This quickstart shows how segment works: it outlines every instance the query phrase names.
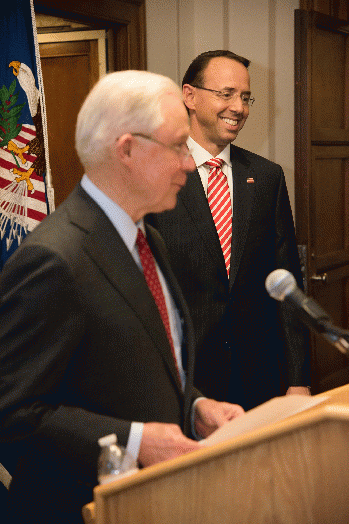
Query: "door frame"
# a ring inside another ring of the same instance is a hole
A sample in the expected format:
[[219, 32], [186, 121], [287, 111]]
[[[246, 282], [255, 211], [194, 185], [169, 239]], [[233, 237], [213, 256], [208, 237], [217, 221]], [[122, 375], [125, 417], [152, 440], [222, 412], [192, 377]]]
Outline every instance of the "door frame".
[[96, 0], [60, 0], [34, 0], [34, 11], [38, 13], [74, 20], [98, 28], [110, 30], [113, 36], [113, 44], [112, 63], [109, 63], [109, 71], [131, 69], [146, 70], [146, 42], [145, 19], [145, 0]]
[[55, 33], [38, 33], [37, 37], [39, 44], [49, 43], [49, 44], [53, 43], [77, 41], [90, 40], [97, 40], [98, 50], [99, 76], [100, 77], [104, 76], [107, 71], [106, 54], [106, 42], [107, 34], [105, 30], [88, 30], [86, 31], [79, 31]]
[[[303, 255], [302, 264], [307, 294], [313, 295], [320, 304], [330, 315], [337, 314], [337, 323], [347, 330], [349, 319], [346, 313], [349, 309], [349, 261], [346, 238], [343, 242], [343, 246], [337, 251], [330, 252], [323, 256], [317, 252], [314, 237], [314, 187], [312, 183], [317, 159], [338, 158], [346, 158], [349, 144], [349, 128], [347, 122], [341, 127], [328, 128], [317, 126], [312, 118], [312, 58], [314, 42], [313, 28], [344, 35], [348, 35], [348, 22], [318, 12], [305, 10], [295, 10], [295, 217], [297, 240], [300, 251]], [[317, 394], [349, 382], [349, 369], [347, 357], [340, 353], [318, 335], [311, 333], [312, 382], [313, 392]], [[335, 290], [336, 282], [341, 291], [338, 295], [338, 306], [335, 311], [333, 296], [326, 297], [326, 286], [331, 286]], [[348, 118], [348, 105], [343, 112]], [[347, 182], [343, 195], [349, 191]], [[331, 153], [335, 147], [335, 155]], [[327, 304], [332, 307], [327, 310]], [[346, 95], [343, 101], [347, 101]]]

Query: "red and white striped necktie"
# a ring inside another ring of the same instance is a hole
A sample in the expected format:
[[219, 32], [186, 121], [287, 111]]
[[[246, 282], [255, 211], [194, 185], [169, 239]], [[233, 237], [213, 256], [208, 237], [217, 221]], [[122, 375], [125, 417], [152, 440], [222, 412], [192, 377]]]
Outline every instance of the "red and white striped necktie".
[[225, 160], [218, 158], [214, 158], [204, 163], [210, 167], [208, 179], [207, 197], [209, 205], [219, 238], [225, 262], [227, 272], [229, 277], [231, 250], [232, 228], [232, 211], [230, 191], [226, 175], [222, 172], [222, 166]]

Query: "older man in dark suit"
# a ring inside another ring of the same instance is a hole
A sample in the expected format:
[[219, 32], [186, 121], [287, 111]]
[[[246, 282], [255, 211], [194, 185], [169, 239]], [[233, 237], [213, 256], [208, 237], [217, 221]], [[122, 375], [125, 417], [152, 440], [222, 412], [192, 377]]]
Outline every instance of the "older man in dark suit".
[[178, 87], [166, 77], [145, 72], [130, 71], [108, 74], [92, 90], [79, 113], [76, 135], [77, 150], [86, 171], [81, 183], [61, 206], [27, 237], [7, 263], [0, 280], [0, 356], [1, 376], [0, 399], [0, 443], [22, 448], [10, 488], [10, 522], [74, 524], [82, 521], [81, 506], [92, 499], [92, 487], [97, 483], [96, 472], [99, 437], [115, 432], [120, 443], [136, 456], [142, 467], [198, 449], [199, 443], [190, 437], [194, 434], [203, 437], [243, 411], [241, 407], [199, 397], [199, 392], [193, 389], [193, 334], [186, 304], [166, 258], [161, 238], [152, 228], [144, 226], [143, 217], [146, 213], [172, 209], [190, 171], [195, 167], [186, 145], [189, 131], [188, 119]]
[[197, 171], [188, 177], [188, 182], [178, 195], [178, 204], [175, 209], [148, 219], [161, 233], [169, 251], [173, 269], [184, 293], [193, 321], [196, 336], [197, 348], [194, 382], [206, 395], [216, 399], [234, 401], [249, 409], [285, 391], [289, 394], [310, 394], [308, 334], [283, 306], [270, 299], [264, 287], [266, 276], [276, 268], [284, 268], [294, 274], [301, 287], [302, 283], [292, 216], [283, 172], [280, 166], [232, 144], [246, 121], [253, 98], [250, 90], [249, 61], [229, 51], [219, 50], [202, 53], [190, 65], [183, 79], [184, 101], [190, 117], [190, 137], [187, 144], [191, 148]]

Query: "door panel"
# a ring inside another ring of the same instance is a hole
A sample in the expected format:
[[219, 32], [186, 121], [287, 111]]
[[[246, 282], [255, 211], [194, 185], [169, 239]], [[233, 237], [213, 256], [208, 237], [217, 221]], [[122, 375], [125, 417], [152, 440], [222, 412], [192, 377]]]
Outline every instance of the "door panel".
[[[339, 29], [348, 23], [319, 13], [296, 10], [295, 70], [296, 86], [295, 105], [296, 199], [296, 226], [298, 242], [306, 247], [307, 290], [309, 295], [313, 296], [331, 316], [335, 324], [348, 329], [349, 235], [349, 128], [348, 124], [349, 64], [349, 34]], [[317, 393], [349, 382], [348, 359], [334, 347], [318, 336], [312, 335], [312, 382], [313, 392]]]
[[48, 131], [49, 153], [56, 207], [67, 197], [83, 174], [83, 169], [75, 150], [75, 125], [78, 113], [82, 103], [91, 88], [98, 79], [99, 75], [97, 40], [80, 41], [40, 44], [40, 53], [46, 104]]
[[348, 170], [349, 162], [349, 147], [339, 146], [312, 146], [312, 166], [310, 178], [311, 187], [310, 196], [310, 250], [312, 261], [312, 268], [316, 273], [335, 266], [349, 264], [349, 228], [348, 205], [349, 197], [348, 188], [349, 174]]
[[312, 140], [316, 140], [316, 133], [323, 129], [336, 131], [343, 130], [343, 139], [349, 140], [349, 134], [345, 109], [345, 105], [347, 101], [346, 90], [346, 59], [347, 39], [344, 34], [333, 32], [325, 28], [319, 27], [315, 27], [313, 31], [312, 40], [311, 84], [312, 134]]

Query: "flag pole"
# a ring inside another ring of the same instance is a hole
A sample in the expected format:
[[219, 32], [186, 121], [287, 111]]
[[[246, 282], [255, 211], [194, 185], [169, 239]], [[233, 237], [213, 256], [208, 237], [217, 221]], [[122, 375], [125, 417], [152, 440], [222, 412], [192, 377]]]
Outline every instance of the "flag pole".
[[34, 0], [30, 0], [32, 23], [35, 51], [38, 82], [42, 112], [42, 118], [43, 132], [45, 151], [46, 173], [45, 178], [48, 203], [49, 213], [53, 212], [55, 208], [54, 199], [54, 190], [52, 182], [52, 178], [49, 159], [48, 133], [47, 130], [47, 119], [42, 72], [41, 65], [39, 46], [37, 35], [37, 30], [34, 6]]

